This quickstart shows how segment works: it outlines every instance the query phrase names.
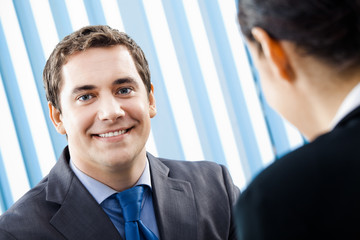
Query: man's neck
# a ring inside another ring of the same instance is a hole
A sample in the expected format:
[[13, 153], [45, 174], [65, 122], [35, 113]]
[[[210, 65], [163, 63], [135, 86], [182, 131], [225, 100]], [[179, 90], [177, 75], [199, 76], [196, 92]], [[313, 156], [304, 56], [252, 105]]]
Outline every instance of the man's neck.
[[104, 166], [100, 167], [91, 165], [87, 165], [81, 164], [81, 162], [74, 158], [72, 158], [73, 164], [82, 172], [88, 176], [102, 183], [119, 192], [127, 189], [133, 187], [137, 183], [144, 171], [147, 162], [146, 153], [144, 157], [136, 160], [130, 161], [129, 163], [119, 166], [121, 165]]

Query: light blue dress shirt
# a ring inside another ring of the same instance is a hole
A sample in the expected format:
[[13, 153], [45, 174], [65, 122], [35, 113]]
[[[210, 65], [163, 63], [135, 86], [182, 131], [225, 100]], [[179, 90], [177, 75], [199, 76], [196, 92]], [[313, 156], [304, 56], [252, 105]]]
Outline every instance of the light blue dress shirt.
[[[145, 191], [142, 203], [142, 207], [140, 217], [141, 221], [160, 239], [154, 211], [152, 196], [152, 191], [151, 178], [148, 160], [147, 159], [145, 169], [137, 183], [134, 185], [145, 185], [149, 187], [149, 191]], [[74, 164], [70, 158], [70, 167], [81, 182], [99, 204], [101, 205], [102, 202], [117, 191], [102, 183], [87, 175], [77, 168]], [[124, 221], [121, 213], [120, 218], [121, 227], [117, 228], [122, 238], [125, 239], [124, 225]], [[121, 209], [118, 210], [121, 212]]]

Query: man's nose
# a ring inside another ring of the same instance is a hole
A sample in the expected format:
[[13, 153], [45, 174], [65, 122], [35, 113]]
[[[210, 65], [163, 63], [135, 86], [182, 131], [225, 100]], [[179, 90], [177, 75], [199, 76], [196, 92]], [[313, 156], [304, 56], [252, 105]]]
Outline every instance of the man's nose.
[[105, 120], [114, 121], [121, 117], [125, 115], [125, 111], [122, 108], [120, 101], [113, 96], [108, 96], [101, 99], [98, 112], [99, 118], [101, 120]]

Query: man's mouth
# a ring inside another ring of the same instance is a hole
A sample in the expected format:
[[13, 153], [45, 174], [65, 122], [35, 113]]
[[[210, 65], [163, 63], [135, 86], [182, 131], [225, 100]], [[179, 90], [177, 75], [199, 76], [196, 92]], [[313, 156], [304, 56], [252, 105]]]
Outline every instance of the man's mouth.
[[132, 129], [130, 127], [129, 129], [121, 130], [110, 132], [105, 133], [101, 134], [96, 135], [102, 138], [112, 137], [125, 134], [126, 133]]

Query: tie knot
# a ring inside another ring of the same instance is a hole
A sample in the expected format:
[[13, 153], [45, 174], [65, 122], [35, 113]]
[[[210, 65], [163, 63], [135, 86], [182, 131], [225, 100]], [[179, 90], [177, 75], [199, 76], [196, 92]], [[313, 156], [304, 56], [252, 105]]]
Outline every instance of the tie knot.
[[134, 221], [136, 221], [140, 219], [140, 213], [143, 196], [145, 190], [144, 186], [140, 185], [134, 187], [121, 192], [116, 194], [116, 197], [118, 200], [122, 209], [123, 214], [125, 222]]

